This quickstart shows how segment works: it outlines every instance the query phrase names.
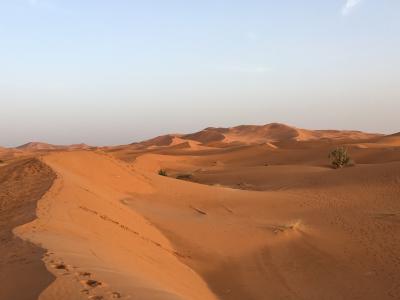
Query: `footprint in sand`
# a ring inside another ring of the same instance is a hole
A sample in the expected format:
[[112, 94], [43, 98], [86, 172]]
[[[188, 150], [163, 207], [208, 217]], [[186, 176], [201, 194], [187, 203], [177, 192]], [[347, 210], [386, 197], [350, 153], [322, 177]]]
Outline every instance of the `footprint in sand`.
[[82, 294], [89, 294], [89, 290], [88, 289], [84, 289], [80, 291]]
[[112, 292], [111, 295], [113, 299], [117, 299], [121, 298], [121, 294], [118, 292]]
[[[85, 271], [75, 272], [75, 275], [78, 281], [86, 287], [80, 291], [83, 294], [87, 295], [89, 299], [118, 299], [122, 298], [121, 293], [114, 291], [108, 290], [108, 286], [102, 282], [91, 278], [93, 275], [92, 273]], [[60, 268], [63, 268], [60, 263]], [[101, 288], [100, 290], [97, 288]], [[108, 295], [106, 296], [103, 295]]]
[[70, 271], [68, 266], [61, 262], [59, 263], [57, 263], [53, 261], [51, 261], [52, 265], [53, 268], [62, 272], [63, 272], [62, 275], [68, 275], [70, 274], [69, 270]]
[[88, 279], [88, 281], [87, 279], [85, 283], [87, 283], [85, 284], [93, 288], [97, 287], [102, 285], [102, 283], [96, 280], [91, 279]]
[[54, 266], [56, 268], [54, 269], [65, 270], [68, 268], [63, 264], [58, 264]]
[[89, 299], [94, 300], [100, 300], [104, 299], [104, 297], [100, 295], [92, 295], [94, 296], [89, 296], [88, 300]]
[[[88, 295], [88, 299], [103, 299], [105, 298], [101, 295], [89, 295], [93, 292], [94, 292], [96, 287], [102, 286], [102, 283], [99, 281], [92, 279], [88, 279], [84, 280], [80, 280], [80, 282], [84, 285], [88, 287], [89, 288], [85, 288], [80, 291], [83, 294]], [[91, 275], [89, 272], [81, 272], [77, 274], [79, 278], [80, 277], [87, 277]]]

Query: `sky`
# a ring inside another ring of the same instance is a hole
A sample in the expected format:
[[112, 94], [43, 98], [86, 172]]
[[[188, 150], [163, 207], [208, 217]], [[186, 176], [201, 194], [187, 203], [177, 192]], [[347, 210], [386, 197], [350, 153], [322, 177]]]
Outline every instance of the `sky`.
[[93, 145], [125, 144], [167, 133], [184, 133], [196, 131], [209, 126], [229, 126], [278, 122], [309, 129], [353, 129], [373, 132], [392, 133], [400, 131], [400, 1], [396, 0], [259, 0], [144, 1], [126, 0], [0, 0], [0, 146], [15, 146], [31, 141], [41, 141], [56, 144], [86, 143]]

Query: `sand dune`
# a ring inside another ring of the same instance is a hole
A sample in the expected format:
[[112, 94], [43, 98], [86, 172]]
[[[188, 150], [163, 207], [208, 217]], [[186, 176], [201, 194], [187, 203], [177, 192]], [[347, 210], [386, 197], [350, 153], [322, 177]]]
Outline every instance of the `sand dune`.
[[357, 146], [361, 148], [385, 148], [400, 147], [400, 133], [395, 133], [397, 134], [387, 135], [373, 140], [373, 141], [365, 143], [358, 144]]
[[[381, 137], [381, 134], [373, 134], [356, 131], [322, 130], [312, 130], [302, 129], [278, 123], [272, 123], [265, 125], [245, 125], [228, 128], [219, 128], [209, 127], [201, 131], [189, 134], [171, 134], [159, 136], [155, 138], [132, 144], [113, 147], [101, 147], [106, 152], [113, 153], [114, 156], [127, 161], [132, 161], [138, 156], [145, 153], [158, 153], [167, 154], [172, 152], [176, 155], [200, 155], [211, 152], [218, 152], [217, 148], [229, 150], [251, 145], [263, 145], [267, 148], [275, 149], [282, 146], [288, 148], [298, 147], [298, 142], [315, 142], [319, 146], [323, 145], [328, 146], [336, 143], [353, 142], [369, 142]], [[306, 148], [311, 148], [309, 144]]]
[[47, 144], [49, 143], [37, 142], [30, 142], [17, 147], [16, 147], [17, 149], [22, 150], [47, 150], [64, 149], [65, 147], [66, 146]]
[[230, 128], [214, 128], [210, 127], [196, 133], [182, 136], [183, 139], [189, 139], [198, 141], [204, 144], [221, 141], [229, 143], [230, 142], [241, 142], [246, 144], [251, 143], [264, 143], [279, 142], [291, 140], [298, 141], [304, 141], [322, 139], [331, 139], [335, 140], [340, 139], [369, 139], [380, 135], [374, 134], [370, 134], [357, 131], [320, 130], [311, 130], [301, 129], [278, 123], [273, 123], [261, 126], [253, 125], [243, 125]]
[[[162, 135], [164, 136], [159, 136], [155, 138], [139, 143], [140, 145], [147, 146], [166, 146], [170, 145], [173, 141], [174, 137], [173, 135]], [[136, 144], [135, 142], [134, 144]]]
[[[132, 147], [143, 150], [153, 150], [161, 148], [177, 146], [200, 149], [203, 147], [223, 148], [243, 145], [256, 144], [267, 144], [272, 147], [276, 147], [274, 143], [305, 141], [332, 140], [330, 141], [345, 140], [356, 141], [365, 140], [369, 140], [383, 136], [379, 134], [364, 133], [359, 131], [333, 130], [313, 130], [301, 129], [283, 124], [277, 123], [263, 125], [244, 125], [228, 128], [221, 128], [209, 127], [197, 132], [189, 134], [170, 134], [164, 135], [137, 143], [133, 143], [127, 147]], [[117, 149], [122, 146], [109, 148]]]
[[29, 142], [29, 143], [16, 147], [16, 149], [26, 151], [39, 151], [60, 150], [75, 150], [80, 149], [82, 149], [80, 150], [92, 148], [91, 147], [83, 143], [79, 144], [65, 145], [56, 145], [40, 142]]
[[[131, 172], [129, 168], [108, 157], [88, 152], [73, 152], [48, 155], [44, 161], [57, 172], [58, 178], [51, 191], [40, 201], [38, 209], [38, 220], [17, 229], [18, 235], [42, 245], [52, 253], [45, 260], [48, 267], [59, 278], [41, 294], [41, 299], [78, 299], [92, 294], [111, 298], [113, 294], [134, 296], [140, 299], [216, 299], [202, 279], [188, 267], [177, 259], [180, 255], [160, 232], [141, 216], [123, 205], [120, 201], [151, 193], [154, 188], [146, 178]], [[100, 286], [88, 285], [88, 280], [95, 280]], [[74, 288], [64, 291], [65, 284]]]
[[31, 243], [27, 243], [20, 239], [15, 237], [12, 232], [16, 226], [32, 221], [36, 216], [36, 203], [51, 186], [55, 177], [54, 172], [48, 167], [36, 159], [24, 159], [10, 163], [0, 169], [0, 278], [2, 286], [0, 290], [0, 299], [16, 299], [21, 300], [36, 299], [40, 294], [51, 282], [54, 278], [46, 269], [41, 259], [45, 251]]
[[[189, 255], [190, 259], [182, 259], [205, 278], [214, 292], [222, 299], [356, 299], [389, 299], [398, 292], [395, 282], [399, 279], [397, 270], [399, 249], [399, 240], [393, 237], [398, 233], [398, 208], [391, 208], [400, 191], [396, 179], [399, 169], [399, 164], [392, 167], [391, 176], [384, 188], [390, 191], [379, 203], [373, 196], [384, 186], [378, 184], [367, 189], [360, 189], [360, 183], [348, 184], [344, 178], [364, 174], [369, 174], [362, 182], [379, 178], [387, 171], [386, 166], [380, 166], [381, 173], [376, 174], [376, 168], [367, 173], [365, 169], [346, 169], [356, 174], [333, 173], [328, 170], [311, 169], [306, 172], [313, 176], [291, 186], [285, 180], [285, 174], [274, 182], [281, 187], [260, 187], [266, 192], [249, 192], [216, 187], [206, 187], [183, 182], [159, 179], [158, 194], [129, 200], [130, 205], [147, 217], [162, 230], [177, 246], [178, 250]], [[244, 174], [254, 187], [258, 184], [255, 180], [259, 174]], [[289, 179], [301, 179], [306, 170], [299, 170], [298, 174]], [[314, 188], [315, 179], [320, 179], [320, 188]], [[380, 245], [374, 244], [373, 239], [380, 239]], [[375, 218], [383, 211], [383, 219]], [[224, 185], [234, 185], [228, 182], [219, 182]], [[288, 170], [286, 174], [292, 174], [293, 168]], [[267, 180], [275, 179], [272, 174]]]
[[[36, 145], [32, 151], [18, 150], [33, 157], [26, 159], [15, 157], [0, 168], [1, 231], [3, 264], [0, 274], [7, 287], [0, 292], [0, 299], [18, 295], [18, 299], [289, 299], [400, 299], [400, 201], [400, 151], [397, 134], [386, 136], [349, 131], [311, 131], [278, 124], [262, 126], [240, 126], [232, 128], [208, 128], [198, 133], [187, 135], [168, 135], [126, 146], [79, 149], [83, 146], [53, 149]], [[335, 170], [330, 167], [327, 153], [338, 145], [346, 145], [356, 166]], [[13, 285], [18, 276], [22, 290]], [[37, 206], [36, 219], [32, 208], [40, 197]], [[166, 170], [167, 176], [157, 175], [160, 169]], [[19, 215], [15, 222], [6, 222], [14, 215]], [[20, 247], [21, 251], [14, 253], [12, 247]], [[12, 231], [21, 239], [12, 239]], [[22, 247], [22, 239], [29, 242]]]
[[20, 158], [28, 155], [26, 154], [28, 153], [24, 153], [24, 151], [12, 148], [5, 148], [1, 147], [0, 150], [0, 165], [18, 158]]

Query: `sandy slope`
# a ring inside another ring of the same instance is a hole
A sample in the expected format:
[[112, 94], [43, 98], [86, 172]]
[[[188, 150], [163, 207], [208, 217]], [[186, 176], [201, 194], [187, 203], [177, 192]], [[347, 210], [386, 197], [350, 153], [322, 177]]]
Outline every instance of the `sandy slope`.
[[[158, 137], [141, 144], [103, 148], [97, 151], [48, 151], [42, 160], [57, 173], [57, 179], [47, 194], [38, 203], [37, 220], [13, 229], [17, 235], [46, 249], [45, 264], [56, 280], [44, 289], [43, 283], [33, 284], [29, 293], [32, 300], [42, 290], [39, 299], [251, 299], [400, 299], [400, 151], [397, 134], [389, 136], [370, 135], [357, 132], [308, 131], [272, 123], [263, 127], [241, 126], [233, 128], [212, 128], [190, 135], [170, 135]], [[347, 146], [356, 166], [339, 170], [330, 169], [327, 155], [332, 148], [343, 144]], [[41, 282], [49, 282], [50, 274], [41, 267], [41, 272], [34, 273]], [[160, 168], [167, 169], [168, 177], [157, 175]], [[26, 175], [25, 180], [38, 178], [35, 173]], [[23, 221], [6, 228], [6, 232]], [[183, 175], [185, 180], [174, 179]]]
[[24, 241], [14, 236], [12, 232], [13, 228], [35, 219], [36, 203], [50, 187], [56, 175], [46, 166], [36, 159], [23, 159], [15, 162], [10, 163], [6, 166], [0, 167], [0, 279], [1, 283], [0, 294], [0, 299], [12, 299], [25, 300], [36, 299], [43, 289], [52, 282], [53, 276], [46, 269], [41, 259], [44, 253], [44, 250], [30, 243]]
[[0, 147], [0, 166], [5, 164], [6, 163], [22, 157], [25, 156], [30, 156], [29, 153], [26, 153], [17, 149], [11, 148], [6, 148]]
[[400, 133], [396, 133], [396, 134], [389, 135], [379, 138], [375, 139], [372, 141], [368, 143], [363, 143], [358, 145], [359, 147], [364, 148], [400, 148]]
[[[400, 204], [397, 199], [400, 194], [400, 163], [367, 165], [340, 170], [317, 167], [279, 166], [238, 168], [238, 175], [230, 176], [229, 163], [213, 173], [205, 174], [203, 180], [235, 187], [235, 189], [197, 184], [160, 176], [155, 171], [159, 164], [174, 163], [172, 157], [162, 162], [162, 155], [146, 155], [131, 167], [108, 156], [87, 151], [81, 152], [53, 153], [43, 159], [57, 172], [59, 177], [52, 189], [39, 203], [38, 220], [17, 229], [19, 235], [42, 245], [51, 253], [45, 260], [47, 266], [58, 279], [41, 294], [41, 299], [85, 299], [89, 296], [100, 295], [107, 299], [116, 295], [136, 299], [252, 299], [395, 299], [399, 296], [400, 232]], [[249, 185], [235, 186], [236, 176], [243, 176]], [[185, 156], [184, 161], [176, 159], [177, 166], [188, 167], [191, 159]], [[89, 279], [101, 282], [101, 286], [91, 287], [86, 283]], [[260, 191], [246, 191], [249, 186]], [[198, 158], [193, 158], [193, 162], [198, 163]]]
[[[18, 235], [42, 245], [52, 254], [45, 259], [47, 265], [58, 279], [42, 293], [40, 299], [85, 299], [90, 295], [100, 295], [107, 299], [120, 294], [122, 298], [145, 299], [216, 299], [202, 279], [188, 267], [178, 260], [181, 254], [176, 251], [165, 237], [142, 217], [121, 203], [121, 200], [151, 193], [154, 189], [147, 178], [133, 173], [125, 166], [106, 156], [90, 152], [52, 153], [43, 160], [57, 172], [58, 178], [51, 191], [40, 201], [38, 209], [38, 220], [17, 229]], [[96, 287], [88, 285], [86, 280], [94, 280], [102, 284]]]
[[[238, 180], [246, 180], [247, 184], [238, 187], [262, 190], [258, 192], [203, 186], [148, 174], [157, 187], [157, 193], [134, 198], [126, 202], [146, 216], [164, 232], [187, 257], [181, 259], [202, 275], [220, 299], [396, 299], [400, 294], [399, 284], [400, 225], [400, 162], [357, 167], [339, 170], [325, 168], [290, 166], [269, 167], [231, 170], [219, 169], [214, 173], [204, 174], [204, 178], [212, 182], [235, 187]], [[160, 162], [161, 156], [146, 156], [136, 167], [142, 169], [146, 164], [143, 160], [148, 159], [148, 166]]]

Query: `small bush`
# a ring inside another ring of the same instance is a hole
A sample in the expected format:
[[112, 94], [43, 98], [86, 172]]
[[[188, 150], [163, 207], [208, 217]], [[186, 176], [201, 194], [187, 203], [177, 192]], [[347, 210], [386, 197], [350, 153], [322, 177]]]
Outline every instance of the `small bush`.
[[162, 176], [167, 176], [167, 173], [165, 169], [160, 169], [158, 172], [159, 175]]
[[331, 163], [334, 168], [341, 168], [349, 165], [351, 162], [350, 156], [349, 156], [346, 148], [342, 146], [340, 146], [330, 152], [329, 157], [331, 159]]

